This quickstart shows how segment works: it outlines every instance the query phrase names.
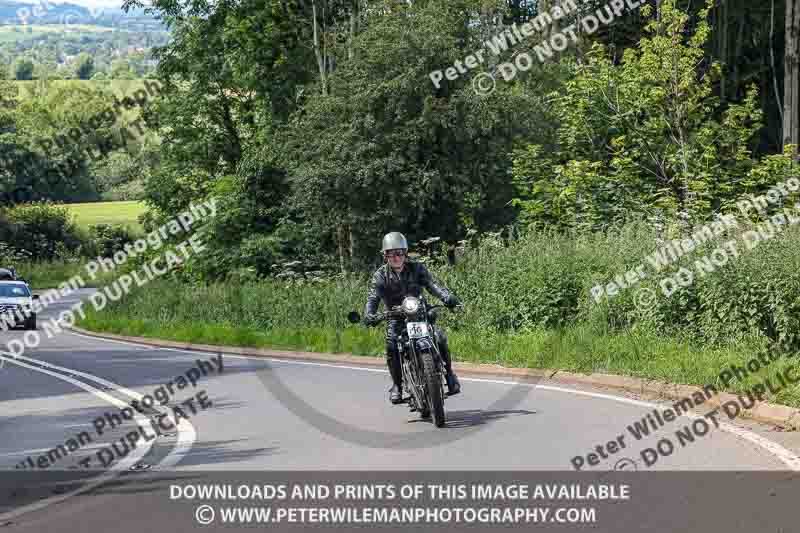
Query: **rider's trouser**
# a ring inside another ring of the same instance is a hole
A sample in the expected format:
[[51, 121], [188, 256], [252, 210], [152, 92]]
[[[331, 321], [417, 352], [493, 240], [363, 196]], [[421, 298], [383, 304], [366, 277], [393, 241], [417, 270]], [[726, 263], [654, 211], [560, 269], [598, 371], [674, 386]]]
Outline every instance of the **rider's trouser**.
[[[386, 341], [386, 351], [387, 363], [394, 385], [400, 387], [402, 382], [402, 374], [399, 350], [397, 344], [404, 328], [404, 322], [400, 320], [391, 320], [387, 322], [385, 341]], [[444, 362], [446, 371], [448, 375], [452, 373], [451, 361], [447, 337], [444, 331], [440, 328], [434, 326], [434, 331], [438, 348]]]

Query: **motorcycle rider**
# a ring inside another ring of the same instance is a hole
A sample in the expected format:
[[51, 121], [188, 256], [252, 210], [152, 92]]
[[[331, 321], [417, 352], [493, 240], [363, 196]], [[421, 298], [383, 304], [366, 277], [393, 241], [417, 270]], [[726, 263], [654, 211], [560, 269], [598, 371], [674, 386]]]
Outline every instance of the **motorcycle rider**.
[[[387, 309], [401, 304], [404, 297], [409, 295], [419, 297], [423, 287], [440, 300], [449, 308], [453, 308], [461, 302], [446, 289], [437, 285], [426, 267], [420, 263], [406, 260], [408, 248], [407, 240], [402, 233], [392, 232], [385, 235], [382, 242], [382, 250], [386, 263], [373, 274], [364, 314], [364, 325], [373, 326], [379, 323], [376, 313], [381, 299]], [[394, 404], [402, 403], [402, 374], [400, 357], [397, 343], [403, 327], [403, 320], [390, 318], [387, 322], [386, 333], [386, 349], [387, 363], [393, 383], [390, 393], [390, 401]], [[445, 364], [447, 385], [449, 396], [460, 393], [460, 384], [452, 368], [447, 337], [442, 329], [434, 326], [436, 341]]]

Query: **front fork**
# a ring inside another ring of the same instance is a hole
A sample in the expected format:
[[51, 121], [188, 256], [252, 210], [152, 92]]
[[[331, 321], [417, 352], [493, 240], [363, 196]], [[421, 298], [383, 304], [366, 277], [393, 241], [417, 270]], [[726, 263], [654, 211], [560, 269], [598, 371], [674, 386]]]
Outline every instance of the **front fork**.
[[[420, 364], [416, 353], [416, 349], [411, 346], [412, 340], [405, 339], [400, 344], [400, 355], [403, 378], [403, 388], [410, 393], [408, 402], [412, 412], [420, 410], [425, 402], [423, 383], [424, 378], [422, 375], [423, 370]], [[417, 343], [421, 340], [427, 343], [427, 348], [431, 349], [434, 356], [434, 362], [436, 367], [439, 371], [440, 379], [440, 386], [446, 387], [445, 376], [446, 372], [443, 360], [439, 352], [435, 339], [431, 338], [424, 338], [422, 339], [416, 339]], [[442, 398], [447, 397], [443, 393]]]

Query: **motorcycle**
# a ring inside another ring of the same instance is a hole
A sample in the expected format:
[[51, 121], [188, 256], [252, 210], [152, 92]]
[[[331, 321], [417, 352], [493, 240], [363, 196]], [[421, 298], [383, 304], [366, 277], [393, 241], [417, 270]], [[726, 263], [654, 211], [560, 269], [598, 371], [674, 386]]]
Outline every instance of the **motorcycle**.
[[[437, 318], [437, 309], [445, 306], [439, 305], [429, 306], [422, 297], [407, 296], [400, 305], [377, 315], [380, 321], [388, 319], [402, 319], [405, 323], [405, 328], [398, 340], [398, 348], [400, 355], [402, 371], [402, 389], [410, 394], [402, 399], [402, 403], [408, 403], [411, 412], [419, 412], [422, 419], [429, 419], [432, 413], [434, 424], [441, 429], [446, 423], [444, 405], [446, 381], [445, 367], [436, 342], [433, 326]], [[352, 323], [359, 323], [361, 318], [358, 312], [352, 310], [347, 319]]]

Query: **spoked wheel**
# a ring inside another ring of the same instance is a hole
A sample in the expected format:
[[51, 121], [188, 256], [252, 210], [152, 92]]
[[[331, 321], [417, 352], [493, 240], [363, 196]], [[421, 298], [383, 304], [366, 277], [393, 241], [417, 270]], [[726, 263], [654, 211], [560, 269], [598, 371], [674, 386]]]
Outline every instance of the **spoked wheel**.
[[444, 407], [444, 402], [441, 377], [435, 362], [431, 351], [425, 350], [420, 355], [423, 366], [424, 378], [429, 400], [429, 407], [427, 406], [422, 410], [423, 418], [426, 418], [432, 414], [435, 425], [440, 428], [444, 426], [446, 422]]

